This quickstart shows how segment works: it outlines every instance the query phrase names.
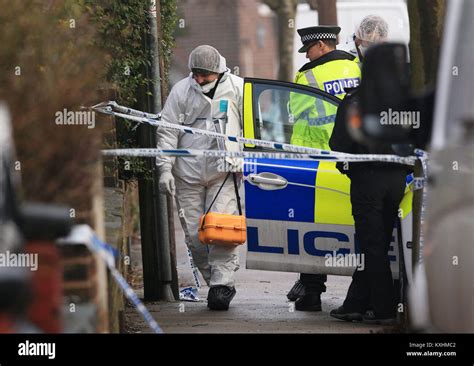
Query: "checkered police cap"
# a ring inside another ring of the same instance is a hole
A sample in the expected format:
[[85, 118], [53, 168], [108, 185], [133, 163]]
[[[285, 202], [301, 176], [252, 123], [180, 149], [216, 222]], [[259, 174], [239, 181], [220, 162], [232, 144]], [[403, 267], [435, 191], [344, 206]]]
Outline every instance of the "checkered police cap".
[[299, 29], [297, 31], [301, 38], [303, 45], [298, 52], [302, 53], [306, 52], [309, 45], [314, 42], [320, 40], [336, 40], [341, 28], [337, 26], [317, 26], [315, 27], [310, 27]]

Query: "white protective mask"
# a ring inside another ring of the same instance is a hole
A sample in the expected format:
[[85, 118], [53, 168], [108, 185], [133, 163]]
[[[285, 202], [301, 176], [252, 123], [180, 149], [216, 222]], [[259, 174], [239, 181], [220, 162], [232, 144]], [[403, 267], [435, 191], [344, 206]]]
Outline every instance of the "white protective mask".
[[364, 55], [365, 57], [365, 54], [368, 48], [367, 46], [360, 45], [359, 48], [359, 50], [363, 57]]
[[207, 93], [211, 91], [215, 86], [218, 80], [219, 79], [214, 80], [214, 81], [204, 85], [200, 87], [203, 93]]

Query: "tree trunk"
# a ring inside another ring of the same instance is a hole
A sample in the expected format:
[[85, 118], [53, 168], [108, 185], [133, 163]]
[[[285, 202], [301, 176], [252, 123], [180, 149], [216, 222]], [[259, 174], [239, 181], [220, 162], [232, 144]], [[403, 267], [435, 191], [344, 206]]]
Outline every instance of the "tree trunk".
[[293, 40], [296, 22], [295, 22], [297, 3], [298, 5], [298, 0], [265, 0], [264, 2], [276, 13], [277, 17], [278, 37], [279, 53], [278, 58], [279, 64], [278, 79], [281, 80], [291, 81], [294, 79], [293, 70]]
[[293, 44], [295, 28], [295, 22], [297, 1], [291, 0], [289, 1], [284, 1], [278, 15], [278, 24], [279, 42], [280, 50], [278, 79], [283, 80], [291, 81], [294, 79], [293, 70]]
[[444, 17], [446, 0], [408, 0], [407, 4], [408, 8], [410, 25], [410, 45], [411, 75], [412, 87], [418, 91], [426, 87], [435, 83], [438, 66], [438, 61]]
[[[435, 84], [438, 66], [438, 62], [445, 9], [445, 0], [408, 0], [407, 4], [408, 8], [410, 25], [410, 52], [411, 74], [411, 82], [413, 90], [420, 91], [431, 85]], [[413, 265], [419, 262], [422, 249], [420, 237], [421, 233], [421, 207], [424, 190], [414, 190], [413, 205]], [[417, 162], [414, 173], [415, 177], [422, 177], [423, 175], [421, 164]]]
[[318, 0], [317, 8], [318, 12], [318, 25], [337, 25], [337, 15], [336, 0]]

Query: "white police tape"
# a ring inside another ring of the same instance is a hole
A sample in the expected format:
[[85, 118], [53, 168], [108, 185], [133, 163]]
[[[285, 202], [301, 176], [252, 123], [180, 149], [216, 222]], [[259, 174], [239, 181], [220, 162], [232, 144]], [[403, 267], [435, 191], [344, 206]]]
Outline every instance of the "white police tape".
[[[415, 177], [414, 180], [414, 190], [420, 190], [424, 189], [427, 183], [428, 179], [428, 154], [426, 151], [419, 149], [415, 149], [414, 152], [421, 164], [421, 169], [423, 176], [421, 177]], [[421, 208], [422, 214], [423, 216], [425, 201], [425, 199], [422, 199], [422, 204]], [[425, 193], [424, 191], [423, 196]]]
[[[222, 139], [232, 142], [243, 144], [248, 144], [283, 151], [304, 154], [314, 154], [319, 155], [317, 160], [351, 161], [382, 161], [403, 164], [414, 165], [415, 157], [402, 157], [394, 155], [382, 155], [374, 154], [356, 155], [307, 147], [275, 142], [266, 140], [252, 139], [239, 136], [230, 136], [218, 132], [198, 129], [181, 125], [176, 123], [172, 123], [156, 120], [162, 116], [159, 114], [150, 114], [125, 107], [119, 105], [113, 101], [100, 103], [90, 108], [95, 111], [142, 123], [186, 133]], [[184, 152], [190, 150], [184, 150], [182, 155], [165, 154], [166, 150], [156, 151], [157, 155], [141, 155], [136, 149], [132, 149], [139, 155], [126, 155], [129, 156], [181, 156], [185, 155], [194, 156]], [[259, 158], [272, 158], [274, 153], [266, 152], [260, 152]], [[283, 156], [282, 158], [304, 159], [308, 157]], [[241, 156], [231, 156], [226, 152], [219, 157], [243, 157]], [[346, 157], [345, 159], [335, 160], [336, 156]], [[351, 160], [346, 159], [350, 157], [354, 158]], [[175, 152], [182, 150], [172, 150]], [[125, 155], [125, 150], [121, 152]], [[316, 159], [313, 155], [312, 159]]]
[[180, 290], [179, 295], [179, 299], [183, 301], [199, 302], [200, 301], [198, 295], [198, 288], [189, 286], [191, 287], [186, 287]]
[[114, 101], [106, 101], [108, 102], [103, 102], [95, 105], [90, 108], [99, 112], [103, 112], [99, 109], [103, 109], [105, 113], [109, 113], [115, 110], [121, 113], [128, 114], [138, 117], [142, 117], [152, 119], [160, 119], [162, 114], [154, 114], [141, 111], [137, 110], [127, 107], [121, 106]]
[[189, 248], [187, 250], [189, 262], [192, 270], [193, 276], [197, 289], [199, 289], [201, 288], [201, 284], [198, 275], [198, 270], [195, 264], [193, 259], [192, 254]]
[[278, 143], [265, 140], [251, 139], [238, 136], [231, 136], [223, 134], [219, 132], [204, 130], [168, 122], [160, 121], [142, 117], [115, 112], [114, 111], [108, 112], [104, 112], [103, 110], [100, 112], [107, 114], [111, 114], [117, 117], [131, 120], [136, 122], [143, 123], [158, 127], [161, 127], [190, 134], [198, 135], [222, 139], [232, 142], [244, 144], [249, 144], [261, 147], [285, 151], [300, 153], [323, 153], [330, 154], [330, 152], [326, 150], [312, 148], [282, 143]]
[[196, 287], [186, 287], [180, 290], [179, 295], [180, 300], [187, 301], [195, 301], [193, 302], [199, 301], [198, 292], [201, 287], [200, 281], [198, 275], [198, 270], [194, 263], [191, 252], [188, 247], [187, 252], [190, 266], [192, 270], [194, 280]]
[[115, 259], [118, 253], [117, 250], [108, 244], [100, 240], [93, 231], [91, 234], [90, 248], [98, 254], [106, 263], [112, 275], [126, 296], [132, 303], [151, 329], [156, 333], [164, 333], [158, 324], [153, 318], [148, 310], [138, 297], [134, 291], [121, 274], [115, 267]]
[[419, 177], [413, 179], [413, 190], [416, 190], [423, 189], [425, 185], [425, 178]]
[[236, 151], [214, 150], [180, 149], [163, 149], [141, 148], [132, 148], [128, 149], [113, 149], [101, 150], [104, 156], [150, 157], [167, 156], [184, 157], [203, 156], [207, 157], [224, 158], [228, 157], [233, 158], [240, 158], [257, 159], [261, 158], [282, 159], [307, 160], [331, 161], [340, 162], [366, 162], [373, 161], [395, 163], [407, 165], [414, 165], [417, 157], [402, 157], [394, 155], [360, 154], [361, 155], [353, 154], [309, 154], [282, 152], [254, 151]]
[[[418, 158], [421, 164], [422, 177], [416, 177], [415, 180], [419, 180], [420, 182], [415, 190], [420, 188], [421, 192], [420, 222], [423, 223], [425, 219], [426, 215], [426, 199], [427, 191], [424, 189], [428, 181], [428, 155], [426, 151], [419, 149], [415, 149], [414, 153]], [[417, 258], [418, 261], [422, 261], [422, 255], [424, 247], [424, 231], [420, 229], [419, 234], [419, 258]]]

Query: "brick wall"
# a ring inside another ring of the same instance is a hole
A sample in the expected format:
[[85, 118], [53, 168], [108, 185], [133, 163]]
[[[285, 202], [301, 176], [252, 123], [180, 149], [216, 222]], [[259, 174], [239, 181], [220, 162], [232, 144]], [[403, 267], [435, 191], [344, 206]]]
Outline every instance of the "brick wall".
[[271, 12], [265, 15], [259, 13], [259, 0], [177, 0], [179, 18], [172, 64], [171, 77], [172, 84], [178, 81], [189, 73], [187, 65], [189, 52], [199, 44], [208, 44], [217, 48], [227, 61], [227, 65], [233, 72], [238, 71], [241, 77], [249, 76], [273, 79], [277, 76], [277, 51], [275, 17]]
[[59, 245], [59, 250], [61, 257], [61, 265], [63, 269], [63, 307], [64, 327], [63, 332], [70, 333], [103, 333], [108, 331], [107, 310], [103, 305], [103, 301], [104, 295], [100, 289], [101, 285], [100, 283], [104, 281], [104, 276], [100, 273], [101, 259], [90, 251], [86, 245], [77, 243], [78, 244], [67, 244]]
[[[178, 31], [176, 35], [176, 41], [172, 65], [174, 69], [181, 73], [181, 78], [189, 73], [188, 66], [187, 67], [189, 53], [197, 46], [203, 44], [208, 44], [216, 48], [226, 58], [228, 67], [231, 68], [239, 63], [238, 31], [237, 5], [236, 0], [178, 0], [178, 14], [180, 18], [178, 22]], [[179, 25], [185, 25], [180, 29]]]
[[260, 6], [260, 2], [255, 0], [241, 0], [238, 7], [239, 29], [240, 37], [239, 42], [240, 68], [242, 76], [266, 78], [267, 79], [275, 79], [277, 75], [277, 39], [275, 18], [274, 13], [269, 10], [269, 14], [259, 11]]

